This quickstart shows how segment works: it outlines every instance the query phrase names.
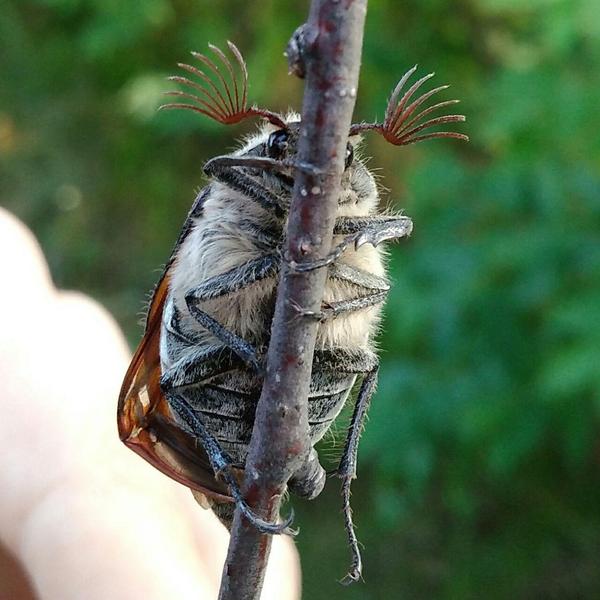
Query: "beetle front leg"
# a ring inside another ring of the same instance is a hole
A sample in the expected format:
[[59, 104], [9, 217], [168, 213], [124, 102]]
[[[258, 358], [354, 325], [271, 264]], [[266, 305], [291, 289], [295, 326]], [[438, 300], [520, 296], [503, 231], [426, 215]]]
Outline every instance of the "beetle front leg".
[[296, 272], [306, 272], [331, 265], [352, 245], [356, 251], [363, 245], [368, 243], [375, 246], [384, 241], [406, 237], [412, 232], [412, 220], [408, 217], [367, 217], [361, 218], [341, 217], [336, 220], [334, 235], [347, 235], [325, 258], [303, 263], [290, 262], [290, 267]]
[[[283, 218], [289, 210], [289, 200], [275, 194], [255, 179], [245, 173], [239, 166], [245, 163], [251, 168], [257, 168], [252, 157], [242, 157], [220, 156], [212, 159], [205, 164], [204, 171], [207, 175], [212, 177], [249, 197], [266, 210], [273, 213], [277, 218]], [[264, 165], [257, 167], [264, 169]]]
[[412, 218], [405, 216], [379, 216], [351, 217], [337, 217], [334, 227], [334, 235], [344, 235], [360, 233], [367, 233], [371, 239], [367, 241], [376, 245], [382, 241], [393, 239], [397, 239], [409, 236], [413, 229]]

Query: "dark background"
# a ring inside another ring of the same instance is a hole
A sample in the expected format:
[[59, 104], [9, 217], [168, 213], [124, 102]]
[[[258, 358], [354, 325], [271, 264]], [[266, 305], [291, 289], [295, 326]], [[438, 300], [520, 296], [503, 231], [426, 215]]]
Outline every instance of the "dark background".
[[[389, 91], [407, 68], [418, 62], [422, 73], [437, 70], [434, 84], [453, 83], [444, 98], [461, 97], [471, 144], [443, 140], [397, 149], [371, 135], [365, 147], [386, 188], [382, 203], [410, 214], [416, 226], [411, 241], [391, 248], [390, 265], [394, 283], [379, 341], [383, 360], [381, 381], [361, 447], [359, 476], [353, 495], [359, 537], [364, 544], [365, 583], [347, 589], [338, 584], [348, 560], [336, 481], [312, 504], [295, 501], [306, 598], [374, 599], [379, 598], [594, 598], [600, 596], [600, 426], [600, 3], [596, 0], [372, 0], [367, 20], [363, 64], [355, 120], [381, 118]], [[291, 33], [305, 18], [309, 2], [176, 0], [15, 0], [0, 3], [0, 202], [21, 217], [38, 235], [58, 286], [86, 291], [112, 310], [135, 346], [142, 332], [138, 323], [145, 297], [167, 256], [202, 178], [202, 162], [227, 151], [250, 126], [228, 128], [186, 112], [155, 113], [176, 63], [210, 43], [236, 42], [249, 62], [251, 99], [275, 110], [301, 107], [302, 83], [288, 76], [282, 51]], [[323, 448], [324, 455], [335, 455], [332, 440], [343, 436], [341, 425]]]

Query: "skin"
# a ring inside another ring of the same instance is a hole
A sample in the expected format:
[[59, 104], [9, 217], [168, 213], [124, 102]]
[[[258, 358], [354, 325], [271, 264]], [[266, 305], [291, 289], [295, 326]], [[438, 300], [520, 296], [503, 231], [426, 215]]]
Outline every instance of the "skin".
[[[3, 447], [0, 468], [0, 542], [7, 552], [0, 552], [0, 597], [49, 600], [115, 600], [176, 598], [181, 600], [216, 597], [229, 536], [211, 512], [199, 508], [188, 490], [160, 474], [119, 442], [115, 422], [116, 397], [131, 354], [114, 319], [94, 301], [80, 293], [60, 291], [53, 286], [47, 264], [35, 239], [24, 225], [0, 208], [0, 267], [5, 285], [0, 296], [0, 438]], [[275, 537], [263, 598], [299, 599], [300, 575], [298, 556], [289, 537]], [[25, 573], [35, 596], [19, 585], [20, 569]], [[16, 566], [7, 558], [9, 553], [16, 559]]]

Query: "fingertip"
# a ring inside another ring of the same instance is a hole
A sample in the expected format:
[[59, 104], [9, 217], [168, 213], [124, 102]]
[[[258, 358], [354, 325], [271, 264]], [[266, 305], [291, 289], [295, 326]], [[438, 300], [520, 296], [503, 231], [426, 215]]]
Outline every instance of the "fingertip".
[[115, 363], [116, 370], [121, 371], [124, 364], [128, 362], [130, 353], [126, 340], [118, 324], [111, 314], [100, 303], [88, 296], [78, 291], [62, 291], [58, 293], [56, 308], [56, 318], [67, 331], [70, 344], [82, 345], [85, 349], [86, 361], [100, 359], [104, 368], [109, 368]]
[[176, 501], [163, 506], [164, 498], [117, 487], [101, 489], [94, 485], [73, 487], [68, 481], [49, 492], [30, 515], [22, 532], [16, 552], [25, 566], [40, 598], [44, 600], [106, 600], [128, 600], [132, 598], [155, 600], [166, 598], [189, 599], [212, 596], [213, 587], [205, 568], [195, 552], [194, 542], [187, 521], [178, 513]]
[[301, 595], [301, 572], [299, 555], [295, 545], [293, 539], [286, 535], [274, 536], [270, 559], [267, 567], [263, 592], [265, 600], [271, 599], [276, 600], [285, 599], [294, 600], [299, 599]]
[[[0, 206], [0, 266], [3, 282], [9, 282], [14, 289], [19, 291], [19, 296], [35, 290], [41, 290], [51, 294], [54, 288], [49, 269], [41, 248], [33, 233], [16, 217], [5, 209]], [[10, 301], [14, 296], [4, 293], [0, 298], [0, 302]]]

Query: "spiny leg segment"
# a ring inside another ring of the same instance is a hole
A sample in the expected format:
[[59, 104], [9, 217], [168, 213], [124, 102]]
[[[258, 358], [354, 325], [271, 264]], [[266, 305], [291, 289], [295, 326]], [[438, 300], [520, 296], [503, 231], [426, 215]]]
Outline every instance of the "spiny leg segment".
[[352, 557], [350, 570], [342, 581], [344, 583], [351, 583], [359, 580], [362, 572], [362, 560], [355, 530], [350, 502], [352, 480], [356, 478], [357, 456], [359, 442], [369, 405], [377, 383], [378, 373], [378, 366], [364, 375], [360, 390], [355, 405], [350, 424], [343, 454], [338, 470], [338, 475], [342, 481], [343, 510], [346, 530], [351, 551]]
[[357, 219], [338, 219], [334, 234], [350, 231], [347, 236], [324, 258], [302, 263], [290, 262], [290, 267], [297, 272], [306, 272], [325, 267], [334, 263], [351, 245], [356, 250], [366, 243], [376, 246], [383, 241], [397, 239], [410, 235], [412, 228], [412, 220], [406, 216], [381, 218], [372, 217]]
[[329, 351], [321, 351], [316, 358], [315, 368], [335, 370], [352, 374], [364, 374], [356, 401], [348, 430], [343, 453], [337, 471], [337, 475], [342, 481], [343, 514], [352, 558], [350, 570], [344, 578], [341, 583], [351, 583], [360, 580], [362, 569], [362, 562], [359, 544], [355, 531], [350, 502], [351, 490], [351, 482], [356, 476], [358, 445], [371, 399], [377, 383], [379, 364], [378, 358], [373, 352], [361, 350], [349, 351], [341, 349], [337, 349]]

